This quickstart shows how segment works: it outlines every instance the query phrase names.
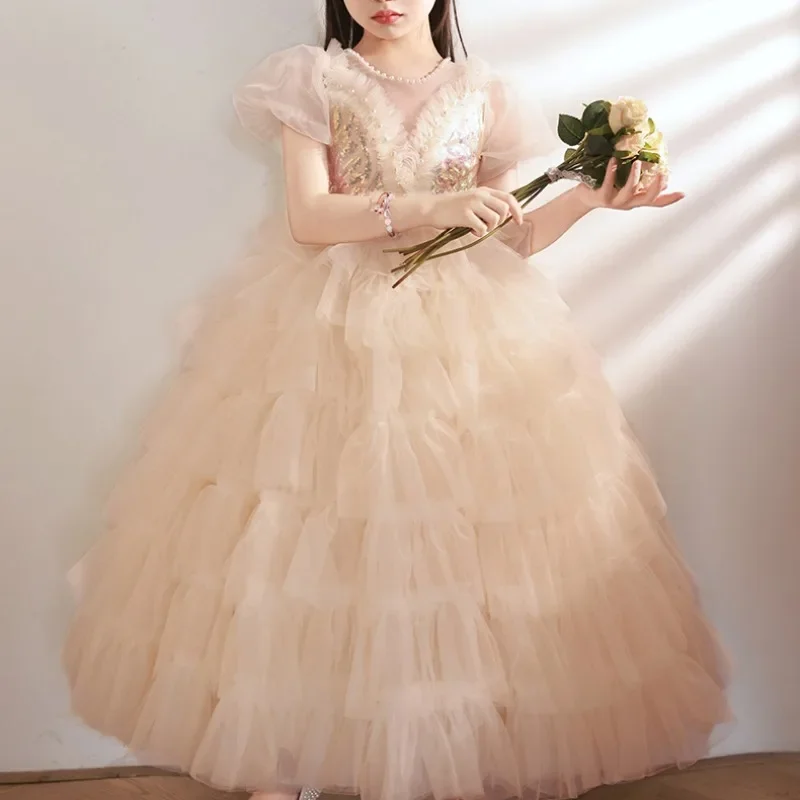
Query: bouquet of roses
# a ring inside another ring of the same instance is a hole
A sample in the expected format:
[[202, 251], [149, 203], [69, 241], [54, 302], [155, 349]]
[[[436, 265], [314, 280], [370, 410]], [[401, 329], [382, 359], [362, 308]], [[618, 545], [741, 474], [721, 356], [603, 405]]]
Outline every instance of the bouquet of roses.
[[[643, 162], [639, 186], [646, 189], [660, 175], [668, 175], [667, 151], [665, 138], [652, 119], [644, 102], [630, 97], [621, 97], [615, 102], [599, 100], [586, 105], [581, 118], [564, 114], [559, 116], [558, 135], [568, 147], [560, 164], [512, 193], [524, 208], [550, 185], [561, 179], [579, 180], [594, 188], [602, 185], [611, 157], [619, 160], [615, 184], [619, 188], [624, 186], [636, 161]], [[404, 255], [404, 261], [392, 271], [401, 275], [393, 285], [398, 286], [426, 262], [469, 249], [490, 237], [510, 222], [510, 218], [484, 236], [465, 245], [449, 247], [471, 232], [468, 228], [452, 228], [444, 231], [434, 238], [411, 247], [390, 251]]]

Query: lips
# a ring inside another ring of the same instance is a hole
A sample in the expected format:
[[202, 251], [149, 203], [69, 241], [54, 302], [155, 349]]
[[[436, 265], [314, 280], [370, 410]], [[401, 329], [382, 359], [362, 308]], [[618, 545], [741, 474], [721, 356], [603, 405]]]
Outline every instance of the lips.
[[388, 10], [382, 10], [373, 15], [372, 19], [379, 24], [388, 25], [393, 24], [399, 20], [402, 16], [402, 15], [394, 11]]

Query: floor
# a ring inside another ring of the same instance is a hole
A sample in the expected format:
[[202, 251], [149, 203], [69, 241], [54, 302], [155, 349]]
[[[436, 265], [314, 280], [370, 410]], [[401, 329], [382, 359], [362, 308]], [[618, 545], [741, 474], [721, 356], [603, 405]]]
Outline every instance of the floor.
[[[639, 783], [599, 789], [584, 796], [583, 800], [800, 800], [800, 755], [794, 756], [752, 757], [731, 761], [709, 762], [685, 773], [664, 775]], [[0, 785], [0, 800], [246, 800], [247, 795], [232, 795], [212, 790], [177, 777], [138, 778], [21, 785]]]

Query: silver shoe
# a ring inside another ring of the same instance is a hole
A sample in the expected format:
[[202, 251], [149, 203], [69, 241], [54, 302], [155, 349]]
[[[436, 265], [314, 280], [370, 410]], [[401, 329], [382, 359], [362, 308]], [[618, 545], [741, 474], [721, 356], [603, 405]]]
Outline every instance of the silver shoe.
[[308, 787], [303, 787], [300, 792], [298, 800], [319, 800], [322, 794], [320, 790]]

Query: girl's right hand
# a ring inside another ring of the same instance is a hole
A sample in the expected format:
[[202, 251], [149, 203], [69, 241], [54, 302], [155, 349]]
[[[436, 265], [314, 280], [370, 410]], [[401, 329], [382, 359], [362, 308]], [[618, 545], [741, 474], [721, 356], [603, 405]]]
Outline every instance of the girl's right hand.
[[463, 192], [438, 195], [430, 211], [429, 224], [441, 230], [449, 228], [470, 228], [477, 237], [483, 236], [500, 225], [510, 217], [519, 224], [523, 224], [523, 210], [516, 198], [509, 193], [499, 190], [486, 187], [481, 187]]

